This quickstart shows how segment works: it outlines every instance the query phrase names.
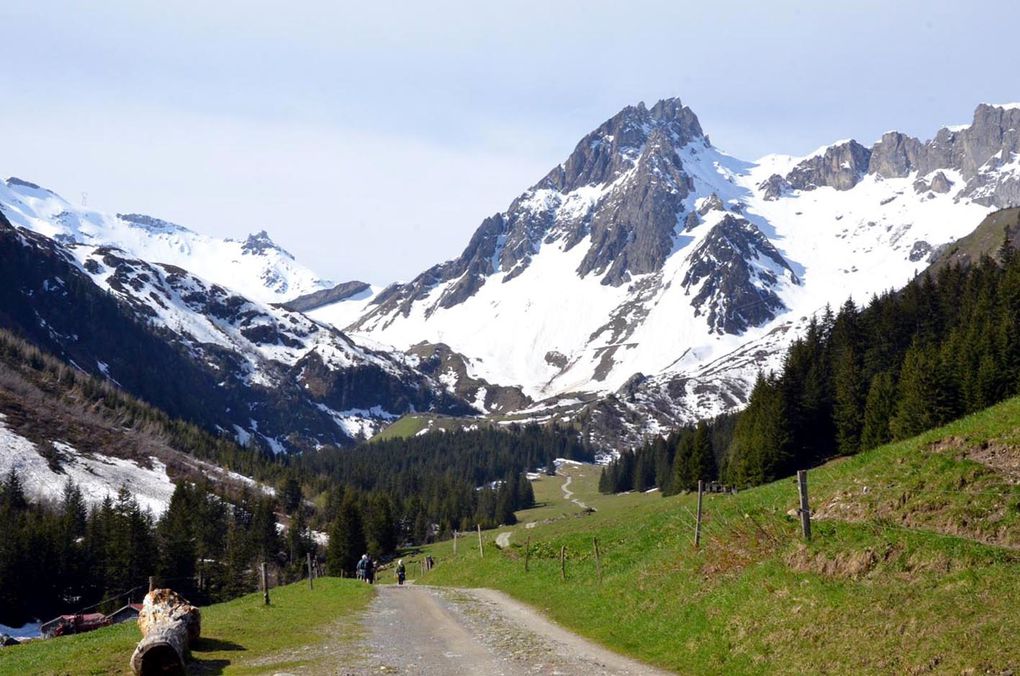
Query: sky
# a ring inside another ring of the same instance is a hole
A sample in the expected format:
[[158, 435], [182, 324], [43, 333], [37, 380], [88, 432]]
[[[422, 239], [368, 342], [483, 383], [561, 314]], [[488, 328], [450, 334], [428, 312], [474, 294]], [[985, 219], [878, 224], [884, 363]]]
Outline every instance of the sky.
[[358, 279], [380, 284], [409, 279], [429, 266], [458, 255], [483, 218], [500, 211], [568, 155], [581, 137], [628, 104], [677, 96], [695, 111], [714, 145], [745, 160], [776, 152], [800, 155], [837, 139], [854, 137], [867, 145], [892, 128], [929, 139], [940, 126], [968, 122], [977, 103], [1020, 101], [1020, 76], [1013, 47], [1020, 8], [1015, 2], [870, 1], [844, 2], [617, 0], [372, 2], [235, 0], [4, 1], [0, 6], [4, 37], [0, 44], [0, 174], [32, 180], [92, 209], [150, 214], [208, 234], [237, 238], [262, 229], [320, 275], [338, 281]]

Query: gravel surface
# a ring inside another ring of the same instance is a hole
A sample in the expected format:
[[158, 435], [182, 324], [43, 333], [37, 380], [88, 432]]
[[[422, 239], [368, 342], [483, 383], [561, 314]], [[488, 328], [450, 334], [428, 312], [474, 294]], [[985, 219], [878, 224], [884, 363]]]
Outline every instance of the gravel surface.
[[347, 644], [332, 654], [337, 662], [327, 668], [324, 663], [313, 673], [364, 675], [369, 674], [478, 675], [507, 676], [534, 674], [590, 676], [605, 674], [652, 674], [665, 673], [613, 653], [555, 625], [530, 608], [492, 590], [447, 589], [407, 585], [402, 587], [381, 585], [376, 598], [362, 617], [364, 635], [359, 646]]

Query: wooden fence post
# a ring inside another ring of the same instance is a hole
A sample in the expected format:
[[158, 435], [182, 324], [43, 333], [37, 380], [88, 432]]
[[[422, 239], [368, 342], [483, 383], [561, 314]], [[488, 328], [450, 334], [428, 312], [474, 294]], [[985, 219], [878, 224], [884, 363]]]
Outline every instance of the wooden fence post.
[[525, 558], [524, 569], [526, 573], [529, 571], [530, 551], [530, 534], [527, 538], [525, 552]]
[[697, 513], [696, 516], [695, 545], [696, 549], [700, 547], [702, 519], [703, 508], [702, 510], [704, 487], [704, 481], [699, 479], [698, 484]]
[[600, 554], [597, 537], [593, 537], [593, 545], [596, 567], [598, 581], [601, 585], [602, 579], [602, 570], [600, 558]]
[[148, 591], [151, 592], [155, 589], [155, 577], [153, 576], [149, 576], [148, 579]]
[[311, 554], [307, 553], [306, 555], [308, 572], [309, 586], [310, 590], [314, 589], [314, 575]]
[[561, 546], [560, 555], [561, 581], [566, 581], [565, 570], [565, 559], [566, 545]]
[[480, 524], [477, 524], [478, 543], [480, 555], [480, 558], [484, 558], [483, 544], [481, 531]]
[[270, 605], [270, 599], [268, 581], [268, 568], [266, 562], [261, 562], [261, 581], [263, 589], [264, 603], [266, 605]]
[[456, 557], [457, 551], [457, 539], [458, 535], [456, 530], [454, 530], [453, 533], [453, 553]]
[[806, 540], [811, 540], [811, 535], [810, 512], [808, 492], [807, 474], [807, 470], [799, 470], [797, 474], [798, 487], [800, 502], [799, 513], [800, 513], [803, 535]]

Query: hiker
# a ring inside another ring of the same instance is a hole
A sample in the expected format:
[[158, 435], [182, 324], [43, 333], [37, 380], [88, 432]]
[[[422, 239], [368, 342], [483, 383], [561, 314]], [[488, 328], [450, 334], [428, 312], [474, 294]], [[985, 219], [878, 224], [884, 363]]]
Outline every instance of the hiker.
[[401, 558], [398, 562], [396, 569], [396, 573], [398, 582], [398, 585], [403, 585], [406, 575], [406, 569]]
[[368, 584], [374, 584], [375, 573], [376, 569], [376, 563], [371, 557], [367, 557], [365, 573]]
[[358, 580], [367, 580], [367, 571], [368, 555], [364, 554], [358, 562], [356, 566], [356, 576]]

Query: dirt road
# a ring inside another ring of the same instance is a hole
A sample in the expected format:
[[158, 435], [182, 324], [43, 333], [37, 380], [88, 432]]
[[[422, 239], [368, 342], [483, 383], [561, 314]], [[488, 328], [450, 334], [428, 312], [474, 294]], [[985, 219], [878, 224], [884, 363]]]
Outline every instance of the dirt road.
[[511, 676], [529, 674], [593, 675], [600, 674], [651, 674], [664, 673], [611, 652], [553, 624], [530, 608], [492, 590], [457, 590], [406, 585], [402, 587], [379, 586], [377, 596], [363, 618], [364, 637], [362, 645], [335, 656], [341, 664], [331, 665], [328, 674], [411, 674]]

